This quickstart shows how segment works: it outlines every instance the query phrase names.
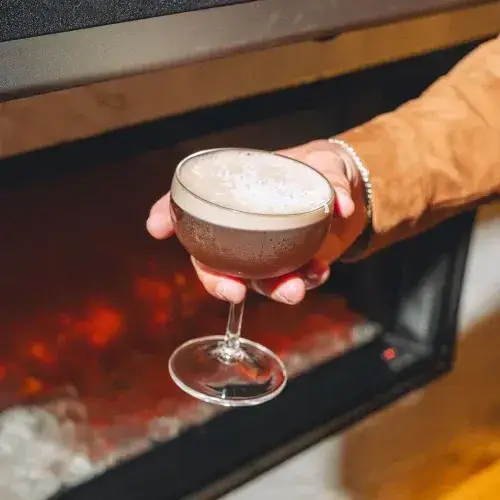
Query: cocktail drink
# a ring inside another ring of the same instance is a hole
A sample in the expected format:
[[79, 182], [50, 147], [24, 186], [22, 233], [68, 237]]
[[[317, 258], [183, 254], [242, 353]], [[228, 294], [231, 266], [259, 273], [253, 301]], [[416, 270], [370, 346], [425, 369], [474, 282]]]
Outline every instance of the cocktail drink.
[[[184, 159], [177, 167], [171, 187], [171, 204], [176, 234], [181, 243], [191, 255], [201, 263], [220, 273], [251, 281], [281, 276], [296, 270], [307, 263], [319, 249], [329, 231], [333, 202], [333, 190], [327, 179], [310, 167], [297, 161], [272, 153], [248, 149], [226, 148], [199, 152]], [[197, 338], [182, 345], [171, 356], [169, 367], [173, 380], [184, 390], [193, 396], [208, 402], [226, 406], [244, 406], [260, 404], [274, 397], [282, 391], [286, 383], [286, 371], [280, 359], [265, 347], [240, 337], [244, 303], [231, 304], [225, 335]]]

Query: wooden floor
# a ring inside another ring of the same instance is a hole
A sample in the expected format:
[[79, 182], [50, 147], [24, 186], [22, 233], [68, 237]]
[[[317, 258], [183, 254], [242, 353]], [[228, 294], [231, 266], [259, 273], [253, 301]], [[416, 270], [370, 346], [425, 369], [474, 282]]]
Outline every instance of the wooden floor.
[[486, 319], [466, 335], [460, 346], [456, 370], [450, 375], [423, 392], [414, 396], [350, 431], [344, 447], [342, 484], [353, 500], [500, 500], [500, 313]]
[[412, 460], [405, 464], [404, 470], [395, 471], [394, 476], [382, 482], [378, 481], [371, 495], [361, 497], [372, 500], [477, 500], [500, 500], [500, 438], [495, 430], [482, 429], [475, 431], [471, 430], [459, 435], [446, 445], [442, 446], [435, 450], [430, 450], [426, 457], [421, 457], [420, 461]]
[[476, 474], [468, 481], [453, 489], [445, 498], [445, 500], [453, 500], [482, 499], [496, 499], [499, 497], [500, 487], [500, 461], [497, 462], [480, 473]]

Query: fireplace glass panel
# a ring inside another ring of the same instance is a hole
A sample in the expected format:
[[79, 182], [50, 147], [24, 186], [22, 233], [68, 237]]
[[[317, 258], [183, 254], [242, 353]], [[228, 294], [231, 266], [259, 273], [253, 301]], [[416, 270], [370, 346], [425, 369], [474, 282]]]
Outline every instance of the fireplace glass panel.
[[[149, 153], [123, 161], [15, 187], [3, 192], [0, 226], [7, 229], [4, 233], [1, 299], [0, 400], [0, 442], [14, 446], [0, 468], [5, 473], [23, 465], [27, 450], [41, 469], [54, 467], [65, 482], [80, 479], [82, 473], [90, 474], [149, 447], [152, 441], [170, 439], [187, 427], [215, 416], [219, 408], [196, 401], [176, 388], [168, 373], [168, 357], [179, 344], [196, 336], [224, 331], [228, 306], [205, 293], [195, 276], [187, 255], [175, 239], [157, 243], [146, 234], [144, 223], [151, 203], [168, 188], [177, 159], [199, 144], [195, 142]], [[246, 336], [270, 347], [283, 358], [292, 377], [333, 358], [376, 335], [377, 325], [367, 325], [362, 315], [354, 311], [342, 295], [318, 291], [297, 307], [284, 306], [253, 294], [249, 300], [244, 327]], [[22, 448], [9, 440], [18, 439], [19, 425], [27, 434]], [[266, 128], [259, 125], [253, 133]]]
[[[186, 254], [175, 239], [157, 242], [146, 234], [145, 222], [151, 203], [168, 190], [176, 163], [194, 150], [223, 146], [236, 146], [275, 149], [335, 133], [389, 109], [417, 94], [472, 47], [466, 47], [341, 78], [177, 117], [69, 145], [0, 161], [2, 256], [2, 284], [0, 291], [0, 493], [2, 500], [44, 500], [169, 441], [181, 443], [180, 437], [223, 417], [221, 409], [194, 400], [177, 389], [168, 375], [168, 357], [179, 344], [193, 337], [223, 331], [228, 307], [207, 295], [197, 281]], [[283, 358], [293, 379], [288, 393], [258, 410], [245, 410], [248, 418], [271, 418], [271, 410], [292, 401], [302, 381], [334, 366], [345, 375], [356, 372], [352, 387], [371, 378], [370, 364], [353, 363], [349, 353], [374, 353], [373, 367], [383, 370], [379, 379], [386, 391], [397, 383], [391, 377], [430, 353], [440, 338], [434, 323], [423, 331], [414, 325], [417, 312], [400, 299], [401, 292], [417, 295], [414, 277], [403, 270], [427, 239], [397, 247], [362, 263], [350, 266], [334, 265], [330, 281], [297, 307], [283, 306], [252, 294], [244, 322], [244, 335], [271, 348]], [[423, 261], [421, 276], [432, 276], [431, 267], [445, 281], [454, 268], [454, 259], [438, 265]], [[343, 408], [332, 406], [338, 414], [324, 415], [292, 431], [298, 435], [342, 413]], [[231, 471], [221, 465], [211, 476], [199, 478], [200, 488]], [[470, 218], [446, 226], [453, 235], [470, 229]], [[369, 398], [366, 391], [345, 397], [353, 409]], [[447, 333], [445, 362], [433, 371], [448, 369], [453, 333]], [[67, 493], [68, 498], [101, 498], [78, 488]], [[396, 389], [391, 399], [417, 385], [415, 369], [410, 383]], [[175, 498], [189, 490], [185, 483], [160, 498]], [[331, 431], [358, 417], [344, 415]], [[445, 243], [440, 243], [443, 254], [453, 255]], [[436, 376], [429, 372], [422, 380]], [[270, 447], [285, 444], [268, 442]]]

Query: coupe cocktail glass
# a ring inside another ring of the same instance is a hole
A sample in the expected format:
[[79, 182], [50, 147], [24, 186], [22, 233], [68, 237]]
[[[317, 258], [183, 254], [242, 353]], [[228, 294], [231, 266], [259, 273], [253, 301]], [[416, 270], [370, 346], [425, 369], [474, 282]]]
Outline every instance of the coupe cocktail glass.
[[[249, 281], [278, 277], [294, 271], [307, 263], [319, 249], [330, 228], [334, 192], [328, 180], [312, 168], [295, 160], [269, 152], [248, 149], [226, 148], [198, 152], [184, 159], [177, 167], [171, 187], [171, 210], [177, 237], [188, 252], [198, 261], [216, 272]], [[225, 334], [202, 337], [188, 341], [175, 350], [169, 361], [170, 374], [178, 386], [192, 396], [207, 402], [229, 407], [258, 405], [271, 399], [280, 393], [286, 385], [287, 377], [284, 365], [278, 356], [264, 346], [241, 337], [244, 302], [231, 305]]]

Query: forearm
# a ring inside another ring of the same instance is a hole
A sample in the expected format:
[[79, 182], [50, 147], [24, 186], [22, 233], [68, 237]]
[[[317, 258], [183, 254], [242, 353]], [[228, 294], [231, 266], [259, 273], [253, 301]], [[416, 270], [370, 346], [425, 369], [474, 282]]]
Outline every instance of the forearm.
[[344, 140], [351, 144], [370, 172], [373, 189], [373, 235], [368, 253], [424, 230], [455, 213], [490, 197], [500, 193], [500, 38], [482, 46], [467, 57], [451, 72], [437, 82], [419, 98], [402, 106], [395, 111], [377, 118], [340, 136]]

